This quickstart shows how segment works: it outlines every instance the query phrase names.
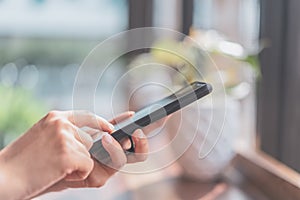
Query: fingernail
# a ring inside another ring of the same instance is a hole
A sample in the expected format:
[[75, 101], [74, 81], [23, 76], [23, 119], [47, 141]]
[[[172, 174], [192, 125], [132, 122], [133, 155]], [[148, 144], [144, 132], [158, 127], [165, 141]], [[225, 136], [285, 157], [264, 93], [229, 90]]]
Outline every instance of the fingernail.
[[110, 144], [111, 142], [112, 144], [112, 136], [107, 133], [104, 133], [103, 138], [105, 142]]
[[113, 130], [115, 129], [113, 125], [109, 123], [109, 127], [112, 131]]
[[142, 130], [138, 129], [137, 131], [138, 133], [137, 134], [138, 138], [146, 138], [146, 137]]
[[129, 116], [132, 116], [136, 113], [133, 111], [129, 111], [128, 110]]

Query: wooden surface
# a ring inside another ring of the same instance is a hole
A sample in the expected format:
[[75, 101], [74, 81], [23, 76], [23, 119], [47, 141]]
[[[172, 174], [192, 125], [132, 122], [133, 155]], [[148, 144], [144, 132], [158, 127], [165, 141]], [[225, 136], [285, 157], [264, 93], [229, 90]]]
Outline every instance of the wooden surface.
[[61, 200], [65, 200], [70, 199], [75, 200], [94, 199], [117, 200], [166, 200], [194, 200], [198, 199], [203, 200], [214, 200], [218, 199], [225, 200], [269, 200], [264, 195], [259, 192], [256, 187], [252, 185], [248, 182], [242, 179], [232, 171], [229, 174], [230, 177], [238, 181], [232, 181], [226, 178], [218, 181], [210, 182], [201, 182], [183, 178], [180, 175], [180, 170], [174, 165], [160, 171], [149, 174], [136, 175], [123, 173], [120, 173], [113, 177], [104, 187], [95, 189], [74, 189], [56, 193], [51, 193], [38, 198], [42, 200], [48, 200], [52, 199]]
[[39, 198], [45, 200], [55, 199], [58, 200], [65, 200], [69, 199], [76, 200], [90, 199], [121, 200], [151, 200], [155, 199], [182, 200], [192, 200], [196, 199], [203, 200], [252, 200], [300, 199], [300, 175], [294, 171], [275, 160], [264, 156], [247, 152], [249, 153], [238, 154], [233, 163], [233, 166], [228, 168], [224, 174], [224, 176], [217, 181], [211, 182], [203, 182], [182, 178], [180, 168], [175, 164], [164, 169], [154, 172], [146, 174], [139, 174], [119, 173], [111, 179], [104, 187], [95, 189], [76, 189], [45, 195]]
[[214, 200], [218, 199], [227, 200], [248, 200], [252, 199], [263, 200], [269, 199], [255, 191], [248, 188], [252, 188], [248, 185], [245, 190], [242, 189], [225, 181], [221, 181], [214, 183], [204, 183], [178, 178], [166, 180], [153, 184], [142, 187], [134, 190], [128, 191], [115, 198], [115, 200], [141, 200], [139, 199], [148, 200], [159, 199], [182, 200], [193, 200], [197, 199], [206, 200]]
[[273, 200], [290, 199], [300, 199], [300, 175], [295, 171], [271, 157], [267, 155], [262, 152], [241, 152], [241, 154], [238, 154], [235, 160], [235, 167], [239, 172], [243, 174], [244, 178], [248, 180], [252, 185], [254, 185], [267, 195]]

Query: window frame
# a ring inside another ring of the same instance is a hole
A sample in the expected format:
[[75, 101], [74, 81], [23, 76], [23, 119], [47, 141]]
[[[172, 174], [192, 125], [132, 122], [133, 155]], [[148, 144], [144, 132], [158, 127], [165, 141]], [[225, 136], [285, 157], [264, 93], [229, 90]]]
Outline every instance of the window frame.
[[296, 152], [300, 145], [300, 135], [297, 133], [300, 128], [300, 123], [296, 121], [300, 116], [300, 107], [297, 108], [297, 101], [300, 97], [297, 87], [300, 83], [299, 76], [299, 70], [297, 68], [300, 64], [297, 54], [297, 48], [299, 52], [300, 43], [294, 42], [300, 39], [300, 35], [299, 26], [296, 20], [300, 17], [300, 13], [296, 9], [300, 7], [300, 2], [296, 0], [291, 0], [287, 1], [281, 0], [275, 0], [271, 1], [261, 0], [261, 9], [260, 38], [269, 41], [270, 46], [264, 49], [259, 56], [262, 72], [262, 79], [259, 84], [258, 103], [258, 132], [260, 137], [261, 147], [262, 150], [290, 167], [300, 172], [300, 158]]

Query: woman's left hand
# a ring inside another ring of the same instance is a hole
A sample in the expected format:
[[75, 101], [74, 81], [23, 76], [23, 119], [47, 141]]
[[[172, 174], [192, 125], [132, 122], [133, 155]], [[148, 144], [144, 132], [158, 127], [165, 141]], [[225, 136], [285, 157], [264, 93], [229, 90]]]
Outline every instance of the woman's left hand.
[[[104, 147], [109, 154], [112, 161], [112, 165], [108, 166], [93, 159], [94, 161], [94, 166], [92, 170], [88, 176], [83, 180], [73, 180], [67, 177], [61, 180], [50, 187], [41, 193], [41, 194], [50, 192], [54, 191], [58, 191], [69, 188], [102, 187], [111, 176], [112, 176], [121, 168], [127, 163], [132, 163], [145, 161], [147, 159], [148, 147], [148, 141], [142, 130], [138, 129], [133, 133], [132, 138], [135, 145], [135, 152], [125, 156], [124, 150], [121, 146], [113, 137], [108, 134], [104, 134], [102, 142]], [[116, 124], [134, 115], [134, 112], [130, 111], [124, 113], [109, 121], [112, 124]], [[93, 144], [84, 144], [89, 149]], [[91, 135], [95, 133], [95, 131], [86, 131]]]

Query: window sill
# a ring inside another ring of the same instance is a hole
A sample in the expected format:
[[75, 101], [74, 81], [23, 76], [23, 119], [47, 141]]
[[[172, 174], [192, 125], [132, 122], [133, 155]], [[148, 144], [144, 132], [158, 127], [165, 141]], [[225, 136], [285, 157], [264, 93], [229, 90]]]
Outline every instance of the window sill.
[[250, 182], [254, 185], [261, 191], [265, 194], [272, 199], [300, 199], [300, 174], [283, 164], [260, 151], [239, 150], [237, 155], [233, 162], [234, 164], [234, 168], [238, 171]]

